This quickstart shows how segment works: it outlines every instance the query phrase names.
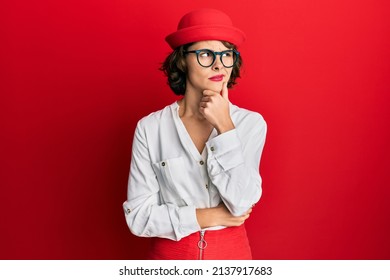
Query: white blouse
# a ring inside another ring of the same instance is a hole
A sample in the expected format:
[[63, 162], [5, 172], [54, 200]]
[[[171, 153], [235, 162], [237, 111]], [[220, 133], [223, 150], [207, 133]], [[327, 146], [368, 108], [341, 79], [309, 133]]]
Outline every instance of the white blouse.
[[253, 204], [257, 203], [261, 196], [261, 178], [259, 172], [260, 157], [264, 146], [267, 126], [263, 118], [260, 114], [230, 104], [230, 114], [236, 129], [218, 135], [214, 128], [201, 155], [189, 135], [179, 116], [179, 104], [175, 103], [145, 117], [138, 122], [135, 133], [133, 143], [127, 198], [123, 205], [126, 221], [132, 233], [138, 236], [149, 237], [158, 237], [178, 240], [200, 230], [196, 215], [196, 208], [205, 208], [216, 207], [222, 200], [233, 215], [238, 216], [246, 212]]

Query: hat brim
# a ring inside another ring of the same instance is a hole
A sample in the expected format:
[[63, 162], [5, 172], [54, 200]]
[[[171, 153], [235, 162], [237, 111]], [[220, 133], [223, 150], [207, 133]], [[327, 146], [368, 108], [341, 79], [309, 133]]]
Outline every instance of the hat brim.
[[217, 40], [226, 41], [231, 43], [238, 47], [245, 41], [246, 37], [242, 31], [237, 28], [231, 26], [219, 25], [212, 26], [194, 26], [186, 28], [181, 29], [175, 32], [170, 34], [165, 38], [173, 50], [182, 45], [195, 42], [207, 40]]

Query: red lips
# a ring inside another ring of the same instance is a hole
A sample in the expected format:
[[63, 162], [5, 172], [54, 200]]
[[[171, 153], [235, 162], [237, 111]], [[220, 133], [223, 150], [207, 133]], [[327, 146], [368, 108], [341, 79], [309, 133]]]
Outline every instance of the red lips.
[[224, 75], [216, 75], [211, 77], [210, 76], [209, 80], [217, 82], [222, 81], [224, 77]]

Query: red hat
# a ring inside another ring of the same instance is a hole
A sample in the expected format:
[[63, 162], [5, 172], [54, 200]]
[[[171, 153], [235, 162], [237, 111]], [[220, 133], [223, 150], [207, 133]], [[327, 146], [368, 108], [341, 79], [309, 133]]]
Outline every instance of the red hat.
[[165, 39], [171, 47], [173, 49], [185, 44], [205, 40], [218, 40], [230, 42], [238, 47], [240, 45], [245, 41], [245, 34], [237, 28], [233, 27], [232, 22], [228, 15], [218, 10], [212, 9], [199, 9], [185, 14], [181, 19], [178, 25], [177, 31], [168, 35]]

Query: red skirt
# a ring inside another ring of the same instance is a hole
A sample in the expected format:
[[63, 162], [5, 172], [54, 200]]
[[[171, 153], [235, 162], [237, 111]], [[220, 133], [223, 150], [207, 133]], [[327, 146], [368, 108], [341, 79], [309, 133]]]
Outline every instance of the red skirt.
[[196, 260], [200, 259], [207, 260], [252, 260], [251, 250], [244, 225], [236, 227], [230, 227], [219, 230], [207, 230], [194, 233], [177, 241], [161, 238], [152, 238], [150, 252], [149, 250], [148, 259], [155, 260]]

